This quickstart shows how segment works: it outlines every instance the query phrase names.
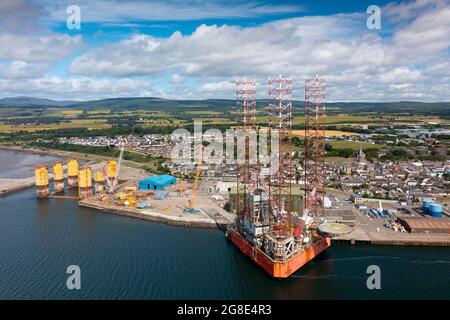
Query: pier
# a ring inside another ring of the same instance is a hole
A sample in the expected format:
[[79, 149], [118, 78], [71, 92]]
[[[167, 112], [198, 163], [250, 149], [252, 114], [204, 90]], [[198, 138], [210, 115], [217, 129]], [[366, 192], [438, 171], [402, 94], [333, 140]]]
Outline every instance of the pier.
[[224, 228], [228, 225], [229, 221], [224, 218], [219, 219], [211, 217], [209, 214], [188, 214], [178, 215], [167, 213], [158, 212], [153, 209], [140, 209], [128, 207], [111, 205], [99, 203], [93, 198], [91, 197], [79, 201], [79, 206], [95, 209], [103, 212], [115, 214], [160, 223], [164, 223], [169, 225], [189, 227], [210, 228]]
[[35, 178], [34, 176], [32, 177], [24, 178], [20, 179], [16, 179], [0, 178], [0, 196], [2, 196], [22, 190], [30, 187], [35, 186]]
[[361, 244], [380, 245], [403, 246], [443, 246], [447, 247], [450, 246], [450, 235], [442, 234], [400, 233], [396, 234], [384, 232], [380, 232], [364, 230], [364, 226], [356, 225], [352, 232], [339, 238], [334, 238], [332, 242], [339, 243], [344, 243], [356, 245]]

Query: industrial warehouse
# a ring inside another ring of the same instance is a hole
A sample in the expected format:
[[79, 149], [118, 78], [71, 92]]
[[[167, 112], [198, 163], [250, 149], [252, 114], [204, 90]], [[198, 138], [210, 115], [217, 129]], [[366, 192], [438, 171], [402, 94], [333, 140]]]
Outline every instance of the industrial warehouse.
[[409, 218], [400, 218], [399, 221], [405, 228], [408, 232], [413, 233], [425, 233], [434, 234], [432, 233], [441, 234], [448, 234], [450, 227], [450, 223], [449, 219], [431, 218], [431, 219]]

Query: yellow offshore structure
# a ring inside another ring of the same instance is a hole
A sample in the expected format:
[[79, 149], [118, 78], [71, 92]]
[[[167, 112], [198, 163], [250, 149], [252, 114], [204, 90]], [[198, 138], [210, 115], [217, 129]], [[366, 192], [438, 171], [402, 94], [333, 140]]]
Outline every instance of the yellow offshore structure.
[[49, 185], [48, 170], [46, 166], [36, 166], [35, 168], [36, 188], [37, 196], [40, 198], [44, 198], [49, 196]]
[[109, 187], [113, 187], [117, 177], [117, 161], [113, 159], [107, 162], [106, 169], [107, 173], [108, 185]]
[[53, 167], [54, 181], [54, 192], [56, 193], [63, 192], [64, 190], [64, 176], [63, 163], [61, 162], [56, 162], [58, 163], [54, 163]]
[[74, 159], [70, 159], [68, 163], [68, 186], [71, 187], [76, 187], [78, 182], [79, 169], [78, 168], [78, 161]]
[[92, 196], [92, 171], [90, 167], [81, 167], [79, 171], [78, 181], [79, 197], [81, 199], [86, 198], [90, 196]]
[[98, 171], [95, 175], [94, 179], [95, 185], [94, 185], [96, 194], [97, 193], [103, 193], [105, 188], [105, 176], [104, 172], [100, 171]]

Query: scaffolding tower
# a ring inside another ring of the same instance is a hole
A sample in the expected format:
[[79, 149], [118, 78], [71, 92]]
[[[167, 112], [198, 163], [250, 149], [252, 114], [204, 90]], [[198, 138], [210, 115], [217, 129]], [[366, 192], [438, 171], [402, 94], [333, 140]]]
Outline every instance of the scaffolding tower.
[[239, 154], [236, 157], [237, 192], [236, 197], [236, 205], [238, 217], [248, 220], [250, 223], [254, 223], [255, 218], [248, 205], [248, 197], [249, 193], [256, 194], [258, 189], [258, 175], [259, 169], [257, 161], [251, 157], [252, 148], [256, 148], [256, 136], [251, 136], [256, 134], [256, 80], [236, 80], [236, 118], [238, 133], [236, 137], [238, 150], [242, 150], [242, 160]]
[[269, 135], [272, 139], [273, 134], [278, 134], [278, 150], [270, 150], [270, 153], [276, 155], [274, 159], [278, 163], [271, 165], [277, 165], [277, 170], [269, 175], [268, 187], [269, 197], [269, 211], [274, 220], [274, 227], [292, 233], [292, 182], [295, 176], [292, 155], [292, 143], [291, 139], [292, 121], [292, 78], [284, 78], [281, 76], [274, 78], [269, 78], [268, 83], [268, 94], [269, 102], [268, 106], [269, 122]]
[[305, 175], [304, 179], [305, 191], [305, 210], [309, 216], [316, 218], [324, 215], [324, 187], [325, 169], [324, 165], [325, 147], [325, 132], [323, 126], [325, 114], [325, 87], [326, 81], [324, 77], [316, 75], [315, 77], [305, 78], [305, 129], [304, 152], [304, 167]]

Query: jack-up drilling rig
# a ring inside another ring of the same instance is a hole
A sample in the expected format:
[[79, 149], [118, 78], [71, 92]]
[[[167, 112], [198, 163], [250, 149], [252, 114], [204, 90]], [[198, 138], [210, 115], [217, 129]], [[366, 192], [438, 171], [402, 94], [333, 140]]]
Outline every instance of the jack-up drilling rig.
[[243, 80], [236, 83], [237, 112], [244, 144], [244, 162], [237, 161], [236, 223], [227, 229], [227, 236], [229, 240], [274, 278], [288, 277], [331, 245], [331, 238], [319, 230], [318, 225], [323, 221], [323, 203], [324, 181], [323, 177], [324, 133], [321, 124], [321, 119], [324, 115], [325, 82], [324, 78], [317, 77], [305, 80], [305, 150], [304, 154], [305, 182], [305, 208], [301, 206], [301, 198], [298, 186], [294, 186], [295, 178], [295, 170], [291, 140], [292, 114], [292, 79], [279, 76], [268, 80], [269, 108], [269, 137], [276, 137], [278, 148], [271, 149], [273, 165], [278, 169], [267, 176], [261, 176], [261, 165], [256, 161], [251, 161], [252, 142], [256, 143], [251, 129], [256, 128], [256, 82]]

